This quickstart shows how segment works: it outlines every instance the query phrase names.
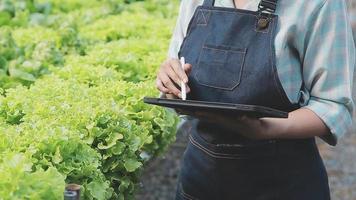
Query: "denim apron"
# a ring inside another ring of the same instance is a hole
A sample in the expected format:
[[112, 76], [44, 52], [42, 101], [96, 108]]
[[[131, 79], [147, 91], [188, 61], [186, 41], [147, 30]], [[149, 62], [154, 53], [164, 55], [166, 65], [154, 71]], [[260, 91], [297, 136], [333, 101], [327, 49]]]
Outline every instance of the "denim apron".
[[[330, 200], [328, 179], [325, 168], [318, 151], [314, 138], [287, 140], [251, 140], [240, 135], [238, 130], [228, 130], [223, 126], [191, 118], [188, 123], [190, 123], [189, 136], [189, 143], [183, 155], [182, 164], [177, 187], [176, 199], [227, 200]], [[233, 8], [219, 7], [214, 7], [214, 0], [205, 0], [202, 6], [198, 6], [188, 26], [187, 34], [178, 53], [179, 57], [185, 57], [187, 63], [193, 64], [192, 70], [189, 76], [189, 86], [191, 90], [186, 99], [195, 100], [248, 104], [265, 106], [289, 112], [300, 108], [299, 103], [295, 104], [291, 103], [282, 86], [277, 73], [274, 45], [278, 16], [274, 14], [277, 4], [277, 0], [261, 0], [257, 11], [252, 11]]]

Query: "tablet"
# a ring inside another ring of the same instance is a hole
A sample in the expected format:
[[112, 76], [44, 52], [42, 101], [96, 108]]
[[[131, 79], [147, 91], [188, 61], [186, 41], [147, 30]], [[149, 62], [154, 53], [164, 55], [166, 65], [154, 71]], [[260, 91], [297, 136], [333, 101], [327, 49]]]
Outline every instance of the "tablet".
[[236, 104], [216, 102], [210, 102], [191, 100], [171, 99], [161, 98], [157, 98], [145, 97], [144, 100], [145, 103], [171, 108], [186, 110], [190, 112], [201, 111], [212, 112], [216, 113], [217, 112], [236, 116], [239, 115], [245, 115], [260, 118], [264, 117], [283, 118], [288, 118], [288, 112], [286, 112], [262, 106], [241, 104]]

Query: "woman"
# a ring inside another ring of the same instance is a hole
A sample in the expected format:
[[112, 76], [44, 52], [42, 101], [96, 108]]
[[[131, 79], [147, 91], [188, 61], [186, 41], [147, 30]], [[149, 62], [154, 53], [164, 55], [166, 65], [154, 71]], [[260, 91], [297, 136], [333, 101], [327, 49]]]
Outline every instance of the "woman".
[[[179, 83], [183, 81], [187, 83], [188, 99], [208, 101], [262, 105], [289, 112], [288, 119], [266, 118], [259, 119], [243, 116], [227, 116], [216, 113], [191, 113], [187, 111], [179, 111], [192, 116], [189, 120], [191, 124], [189, 143], [183, 157], [182, 167], [179, 179], [176, 199], [197, 199], [208, 200], [213, 199], [272, 200], [326, 200], [330, 198], [327, 174], [315, 143], [315, 137], [320, 137], [331, 145], [336, 145], [338, 138], [348, 131], [351, 126], [354, 106], [351, 96], [352, 80], [355, 61], [355, 48], [344, 0], [265, 0], [182, 0], [179, 15], [170, 46], [169, 57], [162, 65], [157, 76], [157, 88], [169, 98], [180, 97]], [[179, 61], [179, 57], [185, 57], [187, 63], [182, 70]]]

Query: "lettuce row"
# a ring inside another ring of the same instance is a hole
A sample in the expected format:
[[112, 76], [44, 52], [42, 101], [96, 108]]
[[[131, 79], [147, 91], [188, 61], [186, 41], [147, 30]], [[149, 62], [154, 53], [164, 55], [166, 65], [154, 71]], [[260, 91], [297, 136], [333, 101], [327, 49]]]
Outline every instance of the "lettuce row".
[[82, 199], [132, 199], [137, 186], [140, 173], [150, 159], [163, 153], [168, 146], [175, 140], [175, 128], [178, 120], [174, 113], [158, 107], [146, 105], [142, 102], [143, 96], [157, 96], [158, 93], [154, 86], [154, 78], [159, 65], [166, 58], [166, 53], [178, 6], [177, 2], [165, 0], [129, 1], [106, 0], [102, 1], [73, 0], [5, 0], [0, 2], [0, 164], [0, 199], [63, 199], [63, 191], [66, 183], [76, 183], [82, 185]]

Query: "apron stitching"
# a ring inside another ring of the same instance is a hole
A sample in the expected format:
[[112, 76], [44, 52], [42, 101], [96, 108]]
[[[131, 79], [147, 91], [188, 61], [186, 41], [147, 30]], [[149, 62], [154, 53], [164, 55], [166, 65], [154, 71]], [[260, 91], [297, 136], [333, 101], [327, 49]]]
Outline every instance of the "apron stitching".
[[202, 10], [200, 11], [203, 17], [204, 21], [204, 25], [207, 25], [208, 24], [207, 20], [203, 11]]
[[[194, 141], [193, 140], [192, 138], [189, 138], [192, 144], [193, 145], [199, 149], [212, 157], [219, 158], [232, 158], [232, 159], [235, 157], [229, 156], [226, 154], [222, 154], [213, 152], [205, 148], [198, 144]], [[235, 158], [237, 158], [236, 156]], [[219, 156], [220, 155], [222, 156]]]
[[216, 45], [206, 44], [206, 43], [202, 46], [205, 48], [209, 48], [215, 50], [217, 49], [218, 50], [230, 51], [243, 53], [247, 51], [247, 48], [243, 47], [239, 47], [234, 45], [233, 47], [231, 44], [231, 46], [219, 44], [220, 45]]
[[[198, 135], [197, 137], [199, 137], [201, 141], [202, 140], [204, 144], [211, 147], [212, 148], [217, 148], [222, 147], [229, 148], [233, 147], [246, 148], [255, 147], [261, 145], [265, 145], [269, 144], [274, 143], [277, 141], [273, 139], [271, 140], [264, 140], [264, 142], [259, 144], [252, 144], [248, 145], [238, 144], [226, 144], [222, 143], [218, 144], [210, 144], [205, 141], [202, 137]], [[198, 143], [196, 139], [191, 135], [189, 136], [197, 143]]]
[[[240, 66], [240, 71], [238, 81], [234, 86], [228, 88], [224, 87], [215, 86], [207, 84], [201, 82], [197, 76], [198, 72], [198, 68], [195, 72], [194, 75], [196, 79], [199, 84], [209, 87], [217, 89], [227, 90], [231, 91], [235, 89], [241, 82], [242, 71], [243, 71], [245, 59], [246, 57], [246, 48], [243, 48], [245, 49], [240, 51], [234, 50], [226, 50], [215, 48], [217, 49], [206, 47], [203, 45], [201, 49], [201, 50], [197, 64], [197, 67], [201, 66], [200, 65], [201, 56], [203, 49], [208, 49], [225, 51], [225, 53], [228, 53], [230, 51], [243, 54], [242, 56], [242, 60]], [[224, 66], [226, 63], [225, 61]]]
[[[208, 24], [204, 13], [203, 10], [199, 10], [197, 14], [197, 18], [198, 16], [197, 20], [194, 21], [196, 21], [196, 25], [199, 26], [207, 26], [207, 24]], [[201, 23], [201, 20], [199, 20], [202, 15], [203, 21], [203, 23]]]
[[[223, 51], [225, 56], [228, 57], [226, 55], [228, 51], [228, 50], [221, 49], [217, 49], [210, 47], [206, 47], [208, 46], [203, 45], [202, 49], [206, 49], [218, 51]], [[218, 63], [220, 64], [224, 64], [227, 62], [225, 61], [226, 62], [215, 61], [213, 61]]]
[[189, 139], [192, 144], [193, 145], [199, 149], [212, 157], [217, 158], [235, 159], [246, 159], [254, 157], [258, 157], [257, 156], [247, 155], [249, 156], [238, 154], [226, 154], [214, 152], [202, 146], [198, 143], [191, 137], [189, 137]]
[[192, 196], [188, 194], [183, 190], [182, 185], [181, 185], [180, 189], [180, 193], [183, 197], [184, 198], [190, 200], [199, 200], [199, 199]]

